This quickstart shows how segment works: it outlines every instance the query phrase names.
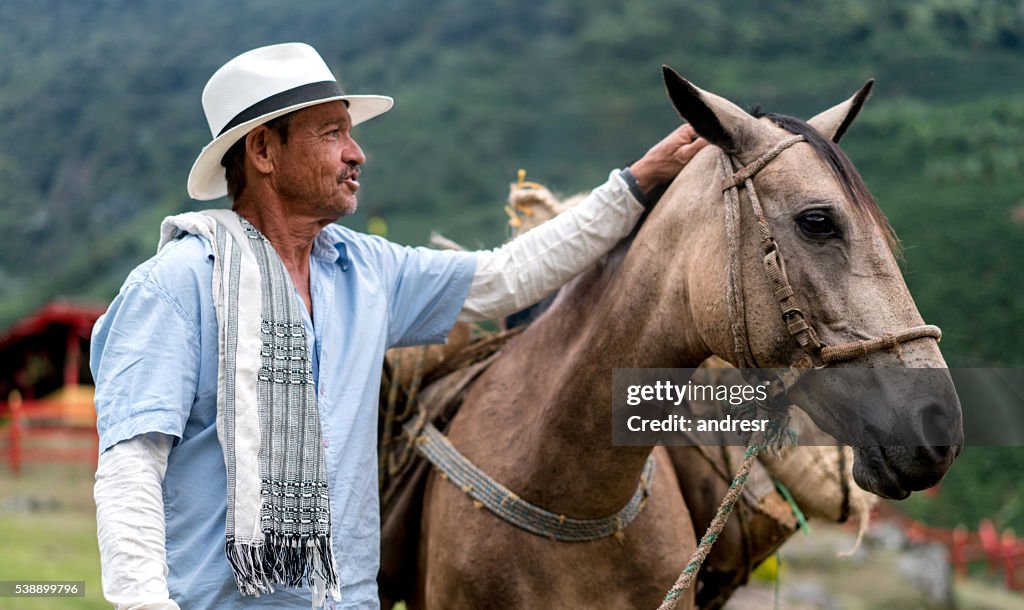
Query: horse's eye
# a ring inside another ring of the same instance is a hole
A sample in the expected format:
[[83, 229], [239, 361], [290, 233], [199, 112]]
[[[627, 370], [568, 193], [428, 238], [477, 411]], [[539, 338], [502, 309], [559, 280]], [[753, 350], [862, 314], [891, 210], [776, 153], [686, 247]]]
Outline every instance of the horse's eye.
[[819, 211], [812, 211], [796, 219], [802, 231], [809, 236], [821, 238], [836, 235], [836, 229], [830, 217], [824, 213]]

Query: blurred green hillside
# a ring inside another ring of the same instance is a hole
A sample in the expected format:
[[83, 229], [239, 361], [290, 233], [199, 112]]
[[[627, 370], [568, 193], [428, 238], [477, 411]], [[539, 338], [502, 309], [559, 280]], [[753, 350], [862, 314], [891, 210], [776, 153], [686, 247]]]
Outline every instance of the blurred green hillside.
[[[613, 169], [633, 160], [679, 121], [662, 91], [659, 66], [667, 62], [695, 83], [747, 106], [807, 117], [849, 96], [866, 78], [876, 78], [875, 95], [842, 143], [904, 240], [906, 278], [925, 320], [944, 328], [943, 351], [952, 366], [1024, 366], [1024, 315], [1020, 266], [1024, 232], [1024, 4], [1015, 0], [844, 1], [538, 0], [529, 3], [506, 0], [376, 0], [223, 3], [210, 0], [5, 0], [0, 3], [0, 255], [0, 328], [57, 295], [110, 300], [128, 271], [154, 252], [160, 217], [193, 208], [183, 186], [192, 161], [209, 138], [200, 103], [201, 89], [212, 71], [237, 53], [265, 44], [299, 40], [316, 45], [351, 92], [380, 92], [398, 98], [390, 114], [356, 130], [369, 159], [362, 182], [360, 214], [343, 222], [362, 229], [370, 215], [384, 216], [394, 240], [421, 245], [434, 228], [471, 247], [496, 246], [505, 236], [502, 206], [517, 168], [567, 194], [595, 186]], [[917, 514], [973, 524], [986, 513], [1024, 530], [1024, 494], [1011, 475], [1024, 469], [1024, 451], [969, 449], [947, 479], [941, 503], [924, 499], [911, 506]], [[948, 499], [972, 497], [950, 509]]]
[[344, 222], [362, 229], [369, 214], [384, 216], [396, 241], [422, 244], [433, 228], [471, 246], [494, 246], [505, 236], [500, 207], [518, 168], [566, 193], [594, 186], [611, 170], [635, 158], [679, 121], [661, 90], [659, 65], [669, 63], [694, 82], [740, 103], [806, 117], [846, 97], [869, 76], [878, 79], [874, 98], [843, 143], [907, 245], [906, 275], [925, 319], [945, 328], [944, 349], [952, 364], [1024, 364], [1024, 310], [1017, 260], [1024, 242], [1024, 181], [1024, 8], [1016, 1], [940, 0], [906, 3], [865, 0], [838, 3], [647, 0], [636, 2], [549, 0], [535, 2], [443, 0], [427, 3], [408, 0], [285, 3], [257, 0], [231, 7], [209, 0], [6, 0], [0, 11], [0, 231], [0, 327], [56, 295], [110, 299], [127, 272], [153, 251], [159, 217], [192, 208], [183, 187], [191, 162], [209, 137], [198, 98], [208, 75], [232, 55], [259, 45], [292, 40], [308, 40], [322, 52], [349, 90], [392, 94], [399, 103], [387, 117], [359, 128], [357, 135], [369, 155], [359, 215]]

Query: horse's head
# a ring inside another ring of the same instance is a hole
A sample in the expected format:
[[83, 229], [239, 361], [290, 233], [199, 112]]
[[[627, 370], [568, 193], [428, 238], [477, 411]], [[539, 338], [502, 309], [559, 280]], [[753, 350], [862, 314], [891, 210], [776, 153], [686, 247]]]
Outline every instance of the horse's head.
[[[821, 378], [809, 374], [789, 394], [823, 430], [839, 438], [849, 438], [851, 429], [857, 432], [855, 479], [862, 488], [886, 497], [901, 498], [940, 481], [963, 444], [960, 404], [936, 341], [937, 328], [925, 326], [903, 280], [895, 255], [898, 245], [888, 223], [851, 163], [836, 144], [858, 113], [870, 89], [870, 81], [851, 98], [806, 122], [778, 115], [752, 116], [727, 100], [699, 89], [666, 67], [665, 78], [669, 95], [679, 113], [711, 144], [689, 164], [655, 211], [660, 226], [674, 226], [673, 234], [689, 236], [685, 294], [701, 345], [739, 366], [769, 368], [828, 364], [855, 370], [852, 376]], [[747, 167], [762, 213], [741, 178], [732, 194], [722, 194], [733, 173]], [[773, 270], [767, 267], [773, 246], [765, 240], [768, 231], [780, 256]], [[895, 369], [943, 369], [936, 375], [916, 375]], [[896, 335], [882, 350], [864, 341]], [[900, 336], [900, 330], [918, 329]]]

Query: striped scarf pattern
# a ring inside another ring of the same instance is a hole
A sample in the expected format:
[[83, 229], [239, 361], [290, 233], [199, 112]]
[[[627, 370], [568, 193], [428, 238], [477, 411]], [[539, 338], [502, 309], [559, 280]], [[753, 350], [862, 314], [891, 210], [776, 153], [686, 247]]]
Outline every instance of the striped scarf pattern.
[[206, 235], [214, 249], [213, 287], [219, 337], [217, 428], [227, 471], [227, 504], [225, 550], [240, 594], [257, 596], [273, 592], [276, 586], [312, 586], [314, 606], [322, 606], [327, 595], [340, 599], [337, 569], [331, 548], [330, 509], [315, 385], [302, 315], [290, 277], [271, 243], [254, 226], [227, 209], [178, 215], [164, 220], [161, 245], [185, 232]]

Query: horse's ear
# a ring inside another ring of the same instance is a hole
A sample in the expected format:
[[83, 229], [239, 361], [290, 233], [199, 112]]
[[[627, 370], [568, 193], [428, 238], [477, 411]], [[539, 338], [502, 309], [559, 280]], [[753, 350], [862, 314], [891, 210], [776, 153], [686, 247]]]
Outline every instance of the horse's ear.
[[702, 90], [692, 84], [667, 65], [662, 65], [663, 76], [668, 95], [680, 116], [691, 124], [699, 135], [730, 154], [739, 154], [745, 149], [752, 149], [760, 135], [765, 131], [763, 126], [752, 116], [728, 100]]
[[854, 95], [847, 100], [819, 114], [807, 122], [826, 137], [837, 143], [852, 123], [870, 94], [874, 80], [869, 78]]

